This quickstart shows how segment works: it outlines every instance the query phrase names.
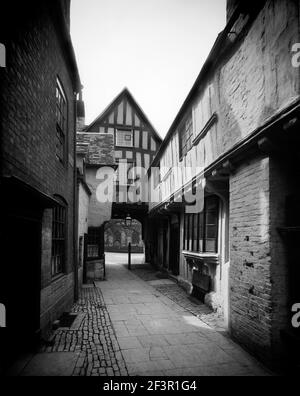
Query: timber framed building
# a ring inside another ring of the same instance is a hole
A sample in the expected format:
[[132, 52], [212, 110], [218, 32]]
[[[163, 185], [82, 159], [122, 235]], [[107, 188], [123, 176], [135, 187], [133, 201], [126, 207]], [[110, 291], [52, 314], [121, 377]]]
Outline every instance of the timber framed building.
[[[159, 203], [150, 203], [150, 214], [152, 234], [149, 240], [151, 263], [165, 269], [175, 276], [187, 289], [224, 314], [231, 335], [254, 354], [266, 362], [276, 364], [282, 359], [291, 360], [292, 350], [299, 342], [299, 336], [291, 326], [291, 306], [300, 299], [299, 288], [300, 275], [299, 266], [300, 254], [298, 241], [300, 225], [299, 160], [300, 90], [299, 68], [292, 67], [291, 44], [299, 42], [299, 1], [267, 1], [253, 2], [248, 6], [242, 1], [228, 1], [228, 18], [226, 27], [217, 39], [196, 81], [169, 130], [151, 166], [150, 181], [159, 197]], [[198, 213], [187, 213], [187, 204], [180, 202], [184, 189], [194, 191], [197, 187], [204, 195], [203, 206]], [[151, 168], [160, 168], [159, 177]]]

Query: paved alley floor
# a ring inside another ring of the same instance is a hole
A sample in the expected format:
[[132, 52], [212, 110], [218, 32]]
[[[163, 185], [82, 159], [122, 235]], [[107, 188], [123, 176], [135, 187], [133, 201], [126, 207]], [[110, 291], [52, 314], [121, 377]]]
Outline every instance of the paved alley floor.
[[255, 360], [231, 340], [203, 321], [182, 304], [182, 301], [177, 301], [160, 292], [160, 289], [136, 275], [134, 271], [129, 271], [117, 256], [107, 256], [107, 280], [83, 287], [79, 300], [74, 306], [72, 312], [78, 316], [70, 327], [60, 327], [54, 332], [51, 345], [45, 345], [22, 369], [19, 375], [26, 376], [49, 376], [53, 375], [70, 376], [220, 376], [233, 376], [242, 375], [251, 376], [268, 375], [267, 371]]
[[124, 265], [115, 262], [108, 257], [107, 281], [96, 284], [101, 290], [116, 336], [129, 375], [155, 375], [176, 376], [189, 375], [193, 376], [214, 375], [264, 375], [268, 374], [258, 363], [236, 344], [212, 328], [186, 309], [161, 293], [154, 287], [126, 269]]
[[168, 298], [176, 303], [187, 311], [198, 317], [204, 322], [214, 329], [221, 332], [226, 332], [226, 324], [223, 316], [214, 311], [206, 305], [195, 298], [187, 295], [186, 291], [177, 283], [176, 279], [169, 279], [167, 275], [159, 271], [157, 272], [148, 264], [140, 264], [138, 265], [133, 265], [132, 268], [133, 273], [135, 274]]

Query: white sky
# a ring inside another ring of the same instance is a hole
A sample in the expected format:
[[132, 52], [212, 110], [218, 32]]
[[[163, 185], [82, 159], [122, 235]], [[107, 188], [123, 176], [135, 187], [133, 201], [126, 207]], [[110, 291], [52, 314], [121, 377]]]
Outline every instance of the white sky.
[[219, 32], [225, 28], [225, 16], [226, 0], [72, 0], [71, 19], [71, 32], [82, 82], [84, 86], [83, 96], [86, 108], [86, 123], [93, 121], [125, 86], [129, 89], [159, 134], [164, 137], [192, 86]]

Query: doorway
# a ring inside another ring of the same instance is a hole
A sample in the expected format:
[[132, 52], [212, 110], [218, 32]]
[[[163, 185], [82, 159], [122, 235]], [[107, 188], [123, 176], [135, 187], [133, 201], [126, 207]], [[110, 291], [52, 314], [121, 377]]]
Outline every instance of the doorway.
[[7, 216], [3, 221], [2, 237], [3, 255], [4, 259], [2, 263], [1, 276], [0, 299], [4, 304], [6, 308], [6, 325], [1, 352], [4, 368], [8, 368], [19, 355], [32, 351], [39, 339], [40, 323], [40, 319], [41, 261], [41, 214], [36, 217], [29, 217]]
[[128, 263], [128, 245], [131, 244], [131, 261], [133, 265], [145, 263], [145, 251], [142, 233], [142, 225], [137, 219], [132, 219], [131, 225], [126, 225], [124, 219], [113, 219], [105, 224], [104, 239], [106, 263], [111, 264], [124, 264]]
[[175, 222], [171, 221], [170, 228], [170, 247], [169, 252], [170, 250], [169, 259], [169, 269], [172, 273], [172, 274], [176, 276], [179, 275], [179, 269], [180, 247], [180, 228], [178, 220]]

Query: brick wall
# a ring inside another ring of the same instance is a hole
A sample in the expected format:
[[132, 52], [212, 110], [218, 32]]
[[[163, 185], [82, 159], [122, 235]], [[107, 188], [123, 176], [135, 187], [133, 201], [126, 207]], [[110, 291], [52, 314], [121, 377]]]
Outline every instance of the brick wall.
[[240, 166], [230, 178], [230, 298], [231, 330], [232, 336], [261, 358], [268, 360], [270, 356], [271, 340], [271, 324], [272, 318], [271, 287], [270, 236], [269, 232], [270, 224], [270, 201], [269, 158], [255, 158]]
[[70, 308], [72, 304], [74, 295], [73, 285], [74, 283], [74, 279], [73, 272], [56, 280], [43, 289], [41, 291], [41, 328], [45, 337], [50, 329], [51, 329], [51, 325], [63, 312], [67, 312]]
[[[56, 311], [56, 304], [61, 305], [63, 300], [64, 309], [71, 302], [74, 253], [73, 248], [73, 230], [74, 212], [73, 208], [74, 166], [74, 157], [73, 152], [75, 133], [74, 95], [75, 83], [70, 71], [70, 64], [66, 57], [66, 50], [57, 26], [58, 22], [48, 8], [46, 2], [29, 1], [23, 9], [21, 5], [11, 27], [6, 30], [4, 43], [7, 51], [7, 67], [1, 70], [0, 76], [1, 142], [2, 175], [8, 176], [14, 175], [34, 187], [51, 196], [55, 194], [62, 196], [68, 202], [68, 224], [67, 241], [68, 251], [64, 277], [68, 280], [68, 286], [63, 282], [57, 283], [59, 291], [54, 290], [51, 277], [51, 210], [44, 213], [42, 236], [42, 270], [41, 277], [42, 296], [47, 295], [47, 303], [44, 298], [41, 307], [41, 323], [46, 326], [46, 316], [51, 319]], [[66, 167], [62, 165], [56, 157], [56, 118], [55, 114], [56, 98], [56, 82], [58, 76], [62, 84], [68, 101], [68, 128], [67, 141], [68, 151]], [[45, 314], [47, 304], [51, 307], [51, 316]]]
[[[271, 252], [272, 266], [271, 271], [273, 288], [272, 291], [273, 307], [272, 340], [274, 355], [274, 359], [278, 361], [286, 358], [286, 346], [283, 342], [281, 331], [291, 331], [291, 308], [293, 304], [298, 302], [292, 290], [292, 283], [298, 288], [299, 274], [295, 273], [296, 266], [299, 260], [299, 250], [291, 257], [291, 248], [290, 241], [291, 235], [286, 235], [279, 232], [279, 228], [295, 225], [299, 225], [300, 192], [299, 183], [297, 183], [300, 167], [296, 157], [294, 157], [292, 147], [286, 156], [282, 155], [272, 155], [270, 162], [270, 197], [271, 201], [270, 210], [270, 220]], [[297, 197], [298, 203], [298, 214], [296, 207], [292, 207], [291, 202], [287, 203], [287, 199], [292, 196]], [[288, 217], [289, 210], [292, 218]]]

